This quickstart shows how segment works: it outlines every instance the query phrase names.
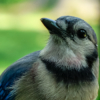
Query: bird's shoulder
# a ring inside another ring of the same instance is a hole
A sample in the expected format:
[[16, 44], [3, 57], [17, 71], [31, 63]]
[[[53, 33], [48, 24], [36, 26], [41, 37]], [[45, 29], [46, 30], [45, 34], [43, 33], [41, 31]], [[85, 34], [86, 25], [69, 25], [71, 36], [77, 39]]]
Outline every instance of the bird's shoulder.
[[0, 100], [14, 100], [13, 97], [9, 99], [8, 99], [10, 96], [10, 92], [11, 90], [7, 88], [10, 87], [14, 84], [14, 80], [15, 81], [18, 79], [26, 72], [31, 68], [33, 63], [35, 62], [39, 55], [40, 51], [37, 51], [32, 53], [28, 55], [27, 55], [24, 57], [20, 59], [7, 68], [1, 75], [0, 78]]

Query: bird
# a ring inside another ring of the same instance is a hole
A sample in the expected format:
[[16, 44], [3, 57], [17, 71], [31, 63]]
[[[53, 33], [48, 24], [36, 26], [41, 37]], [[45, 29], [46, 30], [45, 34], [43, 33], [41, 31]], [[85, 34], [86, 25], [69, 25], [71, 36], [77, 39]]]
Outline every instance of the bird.
[[48, 41], [46, 45], [42, 50], [34, 52], [25, 56], [21, 58], [10, 66], [1, 74], [0, 79], [0, 100], [95, 100], [98, 94], [99, 85], [98, 84], [98, 77], [99, 61], [97, 48], [97, 40], [95, 31], [93, 29], [87, 22], [80, 18], [72, 16], [62, 16], [54, 20], [47, 18], [41, 18], [41, 21], [43, 24], [47, 29], [50, 34]]

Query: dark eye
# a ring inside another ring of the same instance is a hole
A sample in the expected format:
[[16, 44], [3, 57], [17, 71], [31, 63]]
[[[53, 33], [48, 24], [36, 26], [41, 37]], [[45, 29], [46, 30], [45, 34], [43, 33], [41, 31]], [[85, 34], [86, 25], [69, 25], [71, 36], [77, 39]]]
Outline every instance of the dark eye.
[[83, 29], [81, 29], [77, 31], [77, 36], [80, 38], [85, 38], [87, 36], [87, 32]]

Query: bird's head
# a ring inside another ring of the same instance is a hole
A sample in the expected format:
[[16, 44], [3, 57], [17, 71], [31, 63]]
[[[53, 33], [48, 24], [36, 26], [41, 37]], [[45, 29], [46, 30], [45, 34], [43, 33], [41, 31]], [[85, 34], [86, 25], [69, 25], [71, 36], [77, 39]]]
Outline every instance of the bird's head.
[[67, 65], [72, 67], [73, 66], [77, 66], [77, 68], [80, 68], [80, 64], [81, 65], [87, 66], [87, 62], [91, 64], [88, 66], [91, 66], [92, 61], [91, 61], [88, 59], [94, 60], [96, 59], [98, 54], [97, 53], [97, 40], [96, 35], [94, 31], [90, 25], [83, 20], [79, 18], [71, 16], [62, 16], [56, 20], [52, 20], [47, 18], [42, 18], [41, 20], [45, 27], [49, 30], [50, 36], [47, 46], [42, 50], [40, 55], [44, 58], [58, 63], [60, 65]]

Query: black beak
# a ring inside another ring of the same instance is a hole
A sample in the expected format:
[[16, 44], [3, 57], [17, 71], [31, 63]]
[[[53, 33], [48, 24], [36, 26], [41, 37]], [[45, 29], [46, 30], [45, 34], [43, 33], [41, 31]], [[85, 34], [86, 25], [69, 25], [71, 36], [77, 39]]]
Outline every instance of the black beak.
[[60, 31], [60, 28], [57, 26], [56, 21], [46, 18], [41, 18], [41, 20], [44, 25], [50, 32], [50, 33], [55, 32], [53, 33], [58, 32]]

